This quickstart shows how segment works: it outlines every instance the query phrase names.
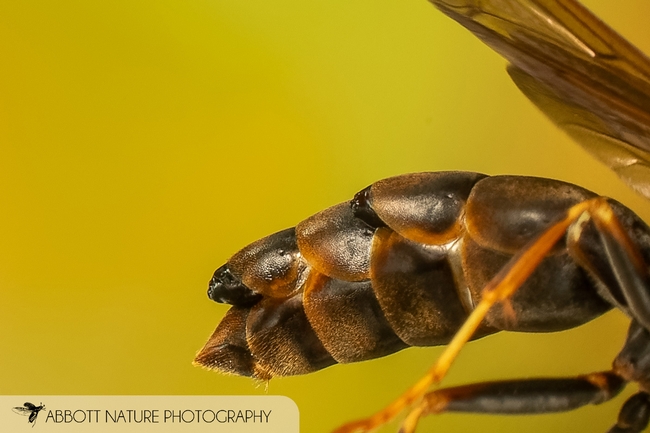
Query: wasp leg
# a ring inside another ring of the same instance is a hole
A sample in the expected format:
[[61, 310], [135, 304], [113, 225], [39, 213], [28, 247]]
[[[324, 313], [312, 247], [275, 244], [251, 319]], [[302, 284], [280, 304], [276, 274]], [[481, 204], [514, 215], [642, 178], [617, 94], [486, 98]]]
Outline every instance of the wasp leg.
[[[604, 284], [607, 293], [603, 293], [609, 300], [631, 316], [646, 329], [650, 330], [650, 281], [647, 268], [646, 261], [639, 250], [624, 229], [611, 206], [598, 207], [597, 212], [586, 213], [569, 231], [567, 238], [567, 246], [570, 252], [581, 265], [588, 270]], [[589, 234], [589, 230], [585, 228], [589, 219], [593, 220], [599, 240], [604, 250], [601, 254], [593, 254], [595, 241], [594, 236]]]
[[638, 433], [642, 431], [647, 427], [650, 420], [650, 395], [644, 392], [639, 392], [628, 399], [623, 406], [620, 412], [617, 423], [610, 429], [608, 433]]
[[437, 390], [428, 393], [403, 422], [400, 433], [413, 433], [420, 417], [432, 414], [440, 414], [446, 412], [464, 412], [494, 414], [533, 414], [559, 412], [571, 410], [590, 404], [599, 404], [609, 400], [617, 395], [625, 385], [625, 380], [611, 371], [606, 371], [570, 378], [542, 378], [487, 382]]

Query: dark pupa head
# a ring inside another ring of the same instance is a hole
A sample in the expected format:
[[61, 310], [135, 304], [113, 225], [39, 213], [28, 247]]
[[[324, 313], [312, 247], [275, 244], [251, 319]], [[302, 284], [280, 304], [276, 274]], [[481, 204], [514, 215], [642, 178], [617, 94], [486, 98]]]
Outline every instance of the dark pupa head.
[[236, 306], [250, 306], [262, 299], [262, 295], [253, 291], [241, 282], [242, 281], [230, 271], [228, 264], [226, 264], [217, 269], [209, 283], [208, 292], [208, 297], [216, 302], [228, 304]]

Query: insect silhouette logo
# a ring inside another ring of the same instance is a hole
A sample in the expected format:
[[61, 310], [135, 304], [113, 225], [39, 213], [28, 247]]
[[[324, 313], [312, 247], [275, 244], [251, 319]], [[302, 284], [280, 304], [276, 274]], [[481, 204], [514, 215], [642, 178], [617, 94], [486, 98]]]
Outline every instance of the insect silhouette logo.
[[28, 416], [28, 423], [31, 423], [33, 428], [37, 418], [40, 411], [46, 409], [42, 402], [37, 406], [29, 402], [24, 402], [23, 406], [13, 407], [12, 410], [19, 415]]

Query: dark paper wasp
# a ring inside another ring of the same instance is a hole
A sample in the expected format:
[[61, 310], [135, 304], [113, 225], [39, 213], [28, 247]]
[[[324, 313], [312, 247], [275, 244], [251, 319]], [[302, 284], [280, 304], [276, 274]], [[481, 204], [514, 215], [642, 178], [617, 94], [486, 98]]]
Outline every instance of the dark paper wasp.
[[42, 403], [38, 406], [34, 405], [35, 404], [29, 402], [25, 402], [23, 406], [15, 407], [11, 409], [16, 413], [25, 416], [29, 416], [28, 421], [30, 423], [32, 423], [32, 427], [34, 426], [39, 412], [45, 409], [45, 407]]
[[[390, 405], [371, 416], [340, 427], [338, 433], [374, 430], [409, 408], [400, 431], [413, 433], [421, 416], [452, 411], [503, 414], [545, 413], [563, 411], [610, 400], [629, 382], [635, 382], [640, 391], [626, 401], [611, 432], [640, 432], [648, 426], [650, 411], [650, 228], [625, 206], [574, 185], [548, 179], [514, 176], [491, 176], [466, 172], [413, 173], [379, 181], [358, 193], [351, 202], [339, 204], [284, 230], [245, 247], [214, 273], [207, 293], [212, 300], [233, 305], [195, 360], [201, 366], [264, 380], [277, 376], [304, 374], [338, 363], [354, 362], [383, 356], [410, 346], [448, 345], [429, 373]], [[523, 93], [557, 125], [607, 165], [640, 194], [650, 199], [650, 60], [583, 7], [573, 0], [430, 0], [436, 6], [508, 60], [508, 73]], [[432, 390], [443, 378], [466, 341], [501, 331], [550, 332], [579, 326], [613, 308], [621, 309], [631, 320], [628, 336], [611, 369], [568, 378], [539, 378], [480, 383]]]

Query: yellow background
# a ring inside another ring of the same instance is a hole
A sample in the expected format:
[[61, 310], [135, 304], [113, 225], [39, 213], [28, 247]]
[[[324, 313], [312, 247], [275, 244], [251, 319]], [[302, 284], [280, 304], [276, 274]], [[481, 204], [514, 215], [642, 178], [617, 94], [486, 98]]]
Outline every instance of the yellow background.
[[[0, 11], [0, 394], [282, 394], [293, 398], [300, 408], [302, 432], [325, 432], [344, 421], [374, 411], [415, 381], [438, 355], [439, 348], [411, 349], [381, 360], [331, 368], [309, 376], [273, 380], [267, 387], [243, 378], [223, 376], [191, 366], [193, 357], [227, 309], [208, 300], [204, 292], [213, 271], [246, 243], [294, 224], [319, 210], [346, 199], [377, 179], [405, 172], [453, 169], [546, 176], [573, 182], [620, 200], [650, 220], [650, 207], [554, 128], [516, 89], [504, 72], [504, 61], [423, 0], [250, 1], [238, 0], [143, 1], [3, 0]], [[616, 311], [577, 330], [551, 335], [497, 335], [467, 346], [449, 378], [447, 384], [529, 375], [570, 375], [608, 368], [624, 338], [627, 320]], [[615, 418], [621, 401], [564, 415], [517, 417], [446, 415], [425, 421], [435, 431], [606, 431]], [[590, 0], [588, 6], [649, 53], [647, 24], [650, 8], [646, 0]]]

